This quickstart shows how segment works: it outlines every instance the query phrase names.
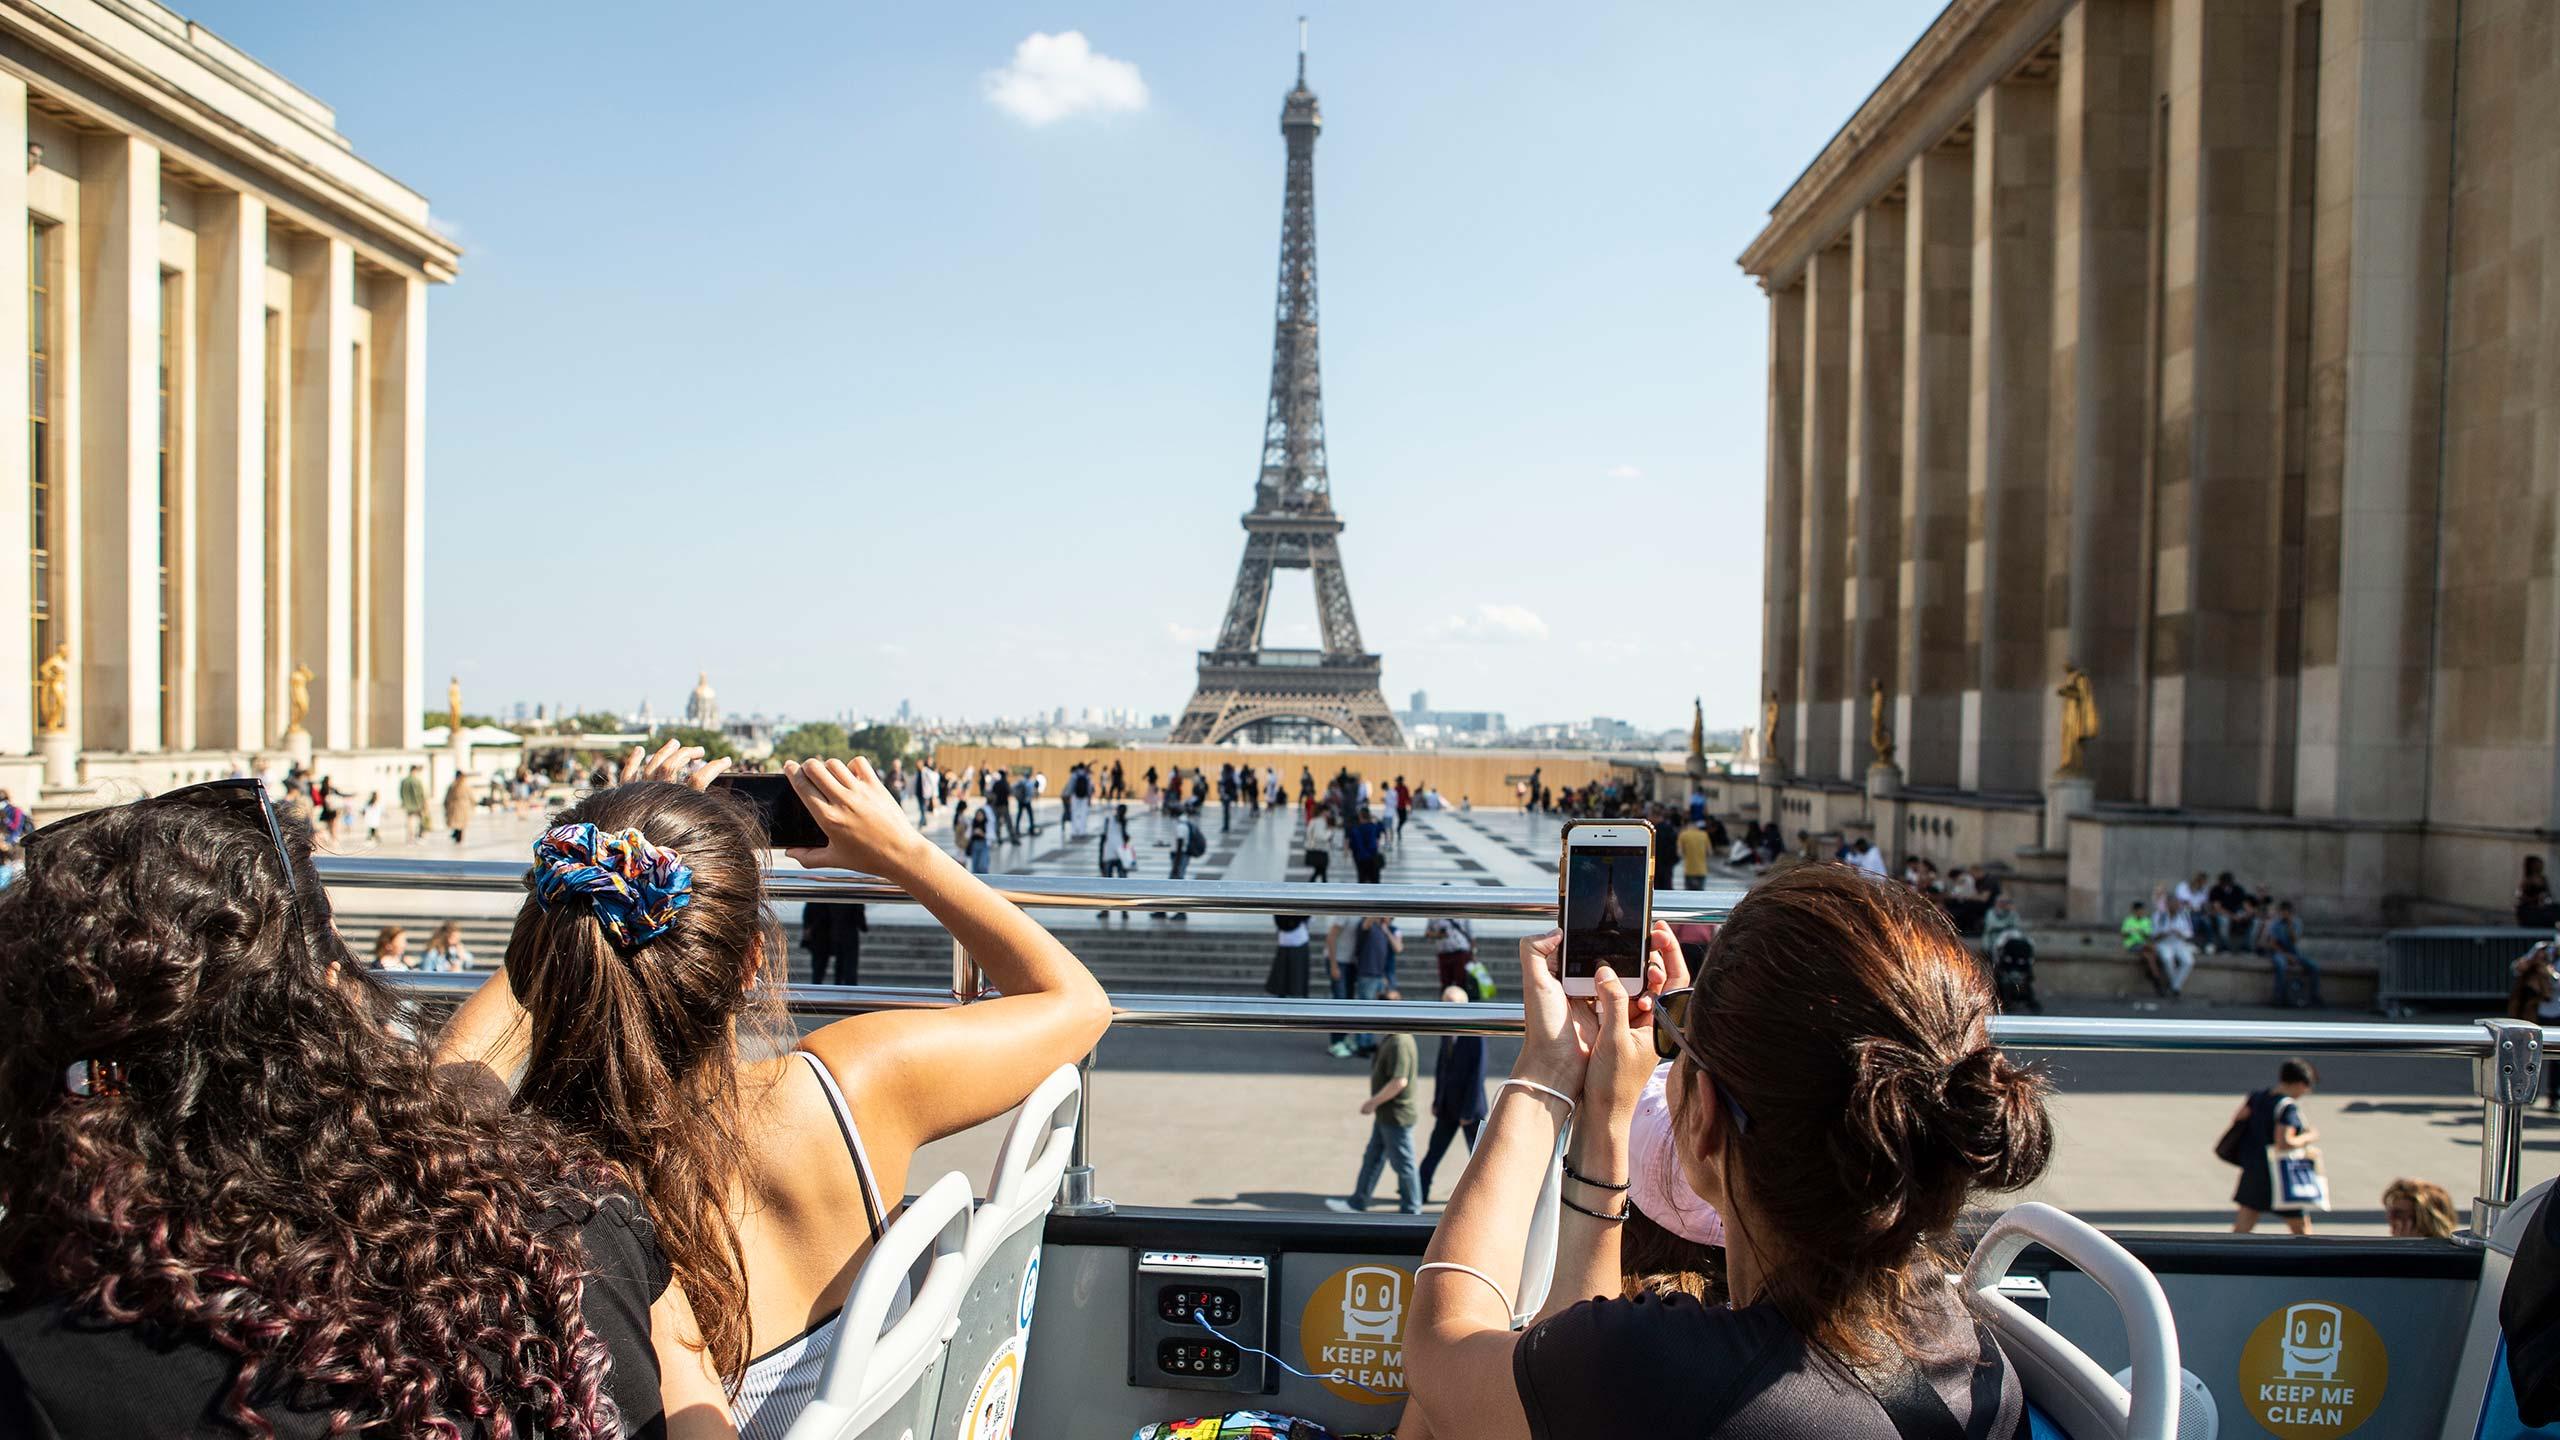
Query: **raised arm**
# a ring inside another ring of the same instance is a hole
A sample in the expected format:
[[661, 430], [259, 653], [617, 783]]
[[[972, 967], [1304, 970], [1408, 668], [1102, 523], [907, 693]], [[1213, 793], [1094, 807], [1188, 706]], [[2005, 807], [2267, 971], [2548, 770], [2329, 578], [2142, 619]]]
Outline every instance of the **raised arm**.
[[788, 852], [804, 865], [865, 870], [897, 885], [945, 926], [1002, 996], [945, 1010], [872, 1013], [835, 1022], [801, 1040], [859, 1100], [865, 1132], [879, 1131], [875, 1144], [912, 1147], [981, 1123], [1017, 1105], [1049, 1072], [1090, 1052], [1110, 1023], [1110, 1000], [1089, 972], [1052, 934], [911, 827], [865, 759], [824, 760], [786, 767], [794, 786], [830, 840], [824, 848]]

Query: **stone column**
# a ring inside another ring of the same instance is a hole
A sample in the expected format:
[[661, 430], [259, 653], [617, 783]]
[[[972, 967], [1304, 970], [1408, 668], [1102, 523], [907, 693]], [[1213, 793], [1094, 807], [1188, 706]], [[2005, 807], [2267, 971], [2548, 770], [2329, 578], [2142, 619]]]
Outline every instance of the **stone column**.
[[311, 714], [305, 724], [319, 750], [345, 749], [353, 745], [354, 651], [352, 629], [353, 546], [349, 417], [353, 294], [352, 251], [345, 241], [331, 237], [302, 239], [293, 247], [294, 300], [291, 318], [293, 549], [292, 627], [294, 660], [313, 670]]
[[2261, 802], [2265, 747], [2265, 662], [2272, 643], [2273, 607], [2264, 579], [2278, 561], [2266, 503], [2277, 473], [2273, 387], [2282, 340], [2275, 309], [2279, 216], [2285, 200], [2278, 190], [2283, 3], [2279, 0], [2167, 0], [2172, 39], [2163, 60], [2167, 105], [2161, 359], [2154, 492], [2156, 574], [2150, 626], [2149, 799], [2157, 805], [2247, 809]]
[[1895, 719], [1907, 778], [1918, 785], [1951, 786], [1958, 784], [1966, 653], [1965, 572], [1972, 253], [1972, 156], [1965, 148], [1942, 145], [1913, 158], [1907, 174], [1906, 307], [1897, 658], [1900, 686]]
[[418, 276], [375, 279], [371, 449], [373, 583], [371, 657], [373, 662], [370, 745], [413, 749], [421, 744], [424, 683], [424, 483], [426, 282]]
[[[2293, 796], [2297, 814], [2371, 820], [2421, 819], [2429, 787], [2427, 692], [2435, 605], [2433, 545], [2453, 556], [2495, 556], [2515, 542], [2500, 532], [2518, 517], [2504, 498], [2476, 510], [2449, 504], [2438, 537], [2434, 461], [2442, 324], [2444, 151], [2410, 137], [2443, 135], [2447, 121], [2440, 33], [2389, 0], [2332, 0], [2318, 16], [2316, 87], [2317, 160], [2310, 212], [2309, 393], [2345, 395], [2344, 406], [2312, 406], [2305, 441], [2305, 571]], [[2447, 625], [2448, 679], [2470, 665], [2514, 666], [2520, 610], [2548, 607], [2519, 593], [2517, 570], [2487, 563], [2447, 569], [2446, 586], [2494, 623]], [[2511, 762], [2436, 773], [2454, 803], [2439, 813], [2477, 816], [2507, 811], [2514, 823], [2546, 829], [2551, 823], [2538, 796], [2517, 804], [2520, 776]], [[2443, 684], [2445, 730], [2480, 737], [2506, 727], [2548, 766], [2549, 742], [2526, 739], [2529, 686], [2497, 703], [2498, 687]], [[2500, 452], [2473, 439], [2512, 424], [2507, 377], [2492, 373], [2484, 344], [2475, 368], [2450, 391], [2457, 415], [2485, 427], [2451, 446], [2452, 454], [2484, 460]], [[2521, 481], [2512, 453], [2487, 466], [2502, 497]], [[2507, 155], [2472, 150], [2482, 136], [2467, 128], [2465, 169], [2500, 166]]]
[[[13, 618], [0, 621], [0, 754], [15, 755], [31, 752], [34, 743], [33, 668], [40, 658], [32, 652], [29, 616], [33, 608], [26, 557], [31, 543], [31, 502], [24, 398], [29, 395], [28, 347], [16, 339], [28, 335], [29, 269], [26, 166], [0, 163], [0, 337], [11, 337], [0, 343], [0, 395], [19, 401], [15, 414], [21, 431], [0, 445], [0, 553], [13, 568], [0, 571], [22, 604], [0, 607]], [[15, 75], [0, 73], [0, 155], [23, 156], [27, 145], [26, 83]]]
[[1903, 202], [1888, 200], [1863, 209], [1852, 223], [1852, 292], [1850, 331], [1847, 503], [1852, 520], [1852, 546], [1848, 577], [1848, 710], [1844, 725], [1844, 775], [1862, 777], [1876, 757], [1870, 747], [1869, 684], [1880, 680], [1889, 701], [1900, 689], [1896, 650], [1902, 496], [1905, 242], [1908, 223]]
[[1843, 759], [1842, 704], [1847, 697], [1843, 612], [1846, 548], [1847, 392], [1851, 274], [1849, 246], [1840, 243], [1813, 255], [1806, 267], [1805, 379], [1801, 508], [1799, 697], [1802, 716], [1797, 750], [1799, 773], [1825, 778], [1849, 778]]
[[[2147, 405], [2152, 0], [2082, 0], [2064, 15], [2056, 96], [2056, 217], [2046, 586], [2063, 603], [2048, 610], [2042, 675], [2058, 681], [2066, 665], [2079, 664], [2091, 677], [2101, 714], [2112, 721], [2087, 748], [2084, 769], [2098, 796], [2131, 799], [2142, 569], [2136, 561], [2143, 520], [2143, 437]], [[2040, 774], [2052, 774], [2062, 758], [2058, 703], [2041, 702]]]
[[159, 234], [160, 156], [152, 146], [128, 136], [91, 136], [82, 142], [78, 254], [83, 302], [77, 320], [82, 388], [81, 543], [84, 590], [81, 634], [71, 642], [82, 679], [82, 748], [109, 751], [151, 751], [163, 744], [159, 696], [157, 407], [160, 285]]
[[2052, 305], [2054, 88], [2049, 82], [2016, 78], [1992, 86], [1976, 102], [1968, 484], [1967, 608], [1974, 662], [1966, 695], [1959, 782], [1967, 789], [2019, 793], [2038, 790], [2048, 677], [2043, 674], [2045, 502]]
[[[1782, 730], [1776, 737], [1763, 734], [1764, 775], [1781, 775], [1798, 757], [1796, 748], [1802, 732], [1799, 683], [1800, 593], [1797, 565], [1802, 543], [1801, 526], [1805, 287], [1799, 282], [1769, 294], [1770, 315], [1766, 514], [1765, 518], [1763, 667], [1761, 693], [1754, 697], [1753, 714], [1765, 717], [1769, 700], [1774, 696]], [[1785, 748], [1770, 750], [1773, 739]]]
[[198, 201], [196, 445], [199, 550], [194, 605], [198, 618], [199, 679], [197, 744], [213, 748], [252, 751], [265, 742], [265, 374], [264, 308], [268, 210], [260, 198], [243, 194], [206, 195]]

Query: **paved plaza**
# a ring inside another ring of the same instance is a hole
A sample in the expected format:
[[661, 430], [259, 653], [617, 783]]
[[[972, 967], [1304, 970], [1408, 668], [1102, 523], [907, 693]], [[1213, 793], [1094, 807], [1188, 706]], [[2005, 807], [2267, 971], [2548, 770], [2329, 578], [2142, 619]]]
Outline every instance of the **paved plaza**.
[[[1364, 1063], [1331, 1059], [1320, 1036], [1242, 1032], [1119, 1032], [1104, 1042], [1092, 1089], [1094, 1147], [1102, 1192], [1125, 1204], [1304, 1209], [1348, 1188], [1366, 1137]], [[2272, 1080], [2277, 1056], [2085, 1054], [2052, 1055], [2059, 1141], [2052, 1173], [2032, 1194], [2114, 1227], [2212, 1229], [2227, 1226], [2234, 1171], [2213, 1158], [2211, 1147], [2243, 1092]], [[2319, 1225], [2327, 1233], [2379, 1233], [2381, 1188], [2398, 1174], [2436, 1179], [2465, 1203], [2478, 1184], [2478, 1123], [2466, 1065], [2452, 1061], [2319, 1056], [2326, 1084], [2304, 1107], [2319, 1130], [2338, 1208]], [[1385, 867], [1389, 883], [1552, 887], [1557, 820], [1494, 811], [1417, 813]], [[1198, 880], [1306, 880], [1295, 809], [1256, 817], [1240, 805], [1223, 833], [1214, 803], [1203, 816], [1211, 850], [1191, 867]], [[1054, 804], [1041, 807], [1041, 833], [997, 850], [997, 869], [1013, 874], [1093, 876], [1099, 841], [1064, 838]], [[443, 836], [348, 851], [516, 860], [527, 853], [538, 819], [486, 816], [459, 848]], [[513, 897], [367, 893], [339, 897], [351, 913], [494, 917], [513, 912]], [[2524, 1140], [2527, 1184], [2560, 1172], [2560, 1118], [2536, 1109]], [[916, 1173], [948, 1165], [981, 1174], [992, 1159], [997, 1136], [982, 1129], [938, 1144]], [[1173, 825], [1131, 807], [1143, 878], [1166, 875]], [[1264, 917], [1197, 915], [1187, 924], [1201, 930], [1269, 932]], [[2189, 1006], [2182, 1016], [2244, 1020], [2303, 1018], [2302, 1013]], [[1480, 926], [1490, 963], [1510, 964], [1506, 940], [1529, 926]], [[1071, 945], [1098, 922], [1078, 911], [1050, 915]], [[874, 924], [924, 923], [913, 907], [878, 906]], [[2072, 1014], [2133, 1015], [2130, 1001], [2071, 1005]], [[948, 846], [947, 808], [930, 830]], [[1437, 1200], [1457, 1176], [1455, 1160], [1445, 1166]], [[1494, 1073], [1509, 1063], [1509, 1046], [1495, 1045]], [[1348, 858], [1337, 857], [1337, 878], [1348, 878]]]

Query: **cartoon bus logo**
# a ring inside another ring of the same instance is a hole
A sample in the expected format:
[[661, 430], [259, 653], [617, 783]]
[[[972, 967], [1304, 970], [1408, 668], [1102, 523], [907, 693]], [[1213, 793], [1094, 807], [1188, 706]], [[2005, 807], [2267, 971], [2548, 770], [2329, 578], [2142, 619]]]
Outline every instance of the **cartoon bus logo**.
[[1404, 1273], [1388, 1267], [1359, 1266], [1345, 1272], [1341, 1315], [1344, 1340], [1389, 1344], [1398, 1342], [1403, 1304]]
[[2339, 1308], [2319, 1302], [2303, 1302], [2285, 1310], [2280, 1345], [2280, 1355], [2285, 1379], [2294, 1380], [2316, 1377], [2325, 1381], [2335, 1381], [2343, 1350], [2343, 1328]]

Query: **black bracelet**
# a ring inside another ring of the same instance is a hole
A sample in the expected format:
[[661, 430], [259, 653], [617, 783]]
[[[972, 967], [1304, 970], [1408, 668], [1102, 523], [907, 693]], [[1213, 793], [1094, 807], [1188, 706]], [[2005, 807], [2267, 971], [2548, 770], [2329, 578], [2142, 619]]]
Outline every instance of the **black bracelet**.
[[1614, 1214], [1605, 1213], [1592, 1209], [1560, 1195], [1559, 1202], [1567, 1208], [1599, 1221], [1612, 1224], [1623, 1223], [1628, 1216], [1623, 1206], [1620, 1211]]
[[1578, 1172], [1568, 1158], [1563, 1163], [1563, 1172], [1566, 1177], [1584, 1185], [1597, 1189], [1619, 1193], [1628, 1192], [1631, 1188], [1631, 1182], [1614, 1184], [1593, 1179]]

